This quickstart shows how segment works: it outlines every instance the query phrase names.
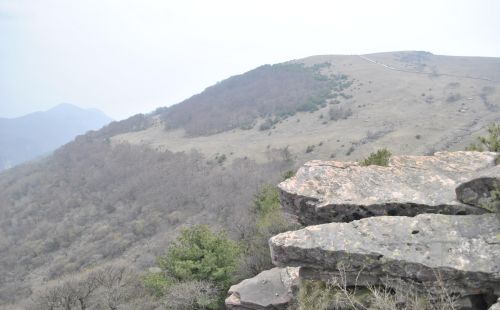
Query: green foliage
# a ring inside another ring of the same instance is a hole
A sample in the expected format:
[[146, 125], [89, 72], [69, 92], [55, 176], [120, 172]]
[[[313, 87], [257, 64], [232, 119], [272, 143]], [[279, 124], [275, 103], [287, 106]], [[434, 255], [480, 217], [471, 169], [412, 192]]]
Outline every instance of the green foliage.
[[480, 204], [480, 207], [494, 213], [500, 213], [500, 189], [497, 185], [491, 190], [489, 191], [489, 195], [488, 199], [487, 199]]
[[194, 280], [209, 280], [222, 287], [225, 287], [230, 284], [232, 277], [232, 273], [235, 269], [240, 253], [240, 248], [236, 242], [228, 238], [224, 232], [214, 233], [206, 226], [202, 225], [197, 225], [190, 228], [183, 229], [177, 240], [171, 244], [164, 255], [158, 258], [158, 266], [165, 271], [167, 275], [179, 281]]
[[232, 283], [235, 270], [239, 261], [241, 252], [241, 247], [234, 241], [228, 238], [224, 232], [213, 233], [206, 225], [197, 225], [182, 230], [180, 236], [170, 245], [165, 254], [157, 259], [157, 265], [161, 268], [162, 273], [151, 273], [145, 277], [144, 282], [145, 285], [153, 295], [159, 297], [163, 296], [180, 284], [195, 281], [207, 281], [213, 284], [218, 291], [218, 297], [216, 302], [212, 303], [209, 309], [217, 309], [220, 305], [230, 284]]
[[390, 151], [389, 151], [385, 148], [383, 148], [374, 153], [371, 153], [367, 158], [360, 162], [361, 166], [377, 165], [380, 166], [387, 166], [389, 161], [390, 156], [392, 155]]
[[261, 187], [260, 191], [256, 194], [253, 203], [253, 210], [257, 216], [258, 223], [267, 222], [267, 220], [275, 214], [280, 212], [280, 206], [279, 197], [276, 187], [266, 184]]
[[291, 170], [287, 171], [283, 174], [283, 180], [285, 180], [294, 176], [295, 176], [295, 171]]
[[478, 151], [482, 152], [483, 151], [500, 152], [500, 124], [491, 124], [487, 129], [488, 135], [485, 137], [482, 136], [478, 137], [478, 144], [473, 143], [465, 149], [468, 151]]
[[150, 293], [152, 295], [156, 297], [161, 297], [164, 293], [167, 288], [172, 284], [165, 276], [164, 273], [155, 273], [149, 272], [143, 279], [143, 283], [146, 288]]
[[255, 219], [253, 230], [250, 237], [243, 241], [246, 246], [244, 258], [241, 268], [247, 269], [241, 272], [247, 277], [255, 275], [262, 271], [273, 267], [269, 253], [269, 248], [268, 241], [270, 237], [277, 234], [295, 228], [285, 218], [282, 212], [278, 193], [275, 186], [265, 184], [261, 186], [258, 192], [254, 197], [252, 209]]

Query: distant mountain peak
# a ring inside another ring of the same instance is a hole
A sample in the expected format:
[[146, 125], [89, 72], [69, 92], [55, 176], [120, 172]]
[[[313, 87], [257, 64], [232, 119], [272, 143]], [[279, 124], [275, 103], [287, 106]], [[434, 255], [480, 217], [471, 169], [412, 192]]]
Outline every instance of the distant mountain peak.
[[112, 119], [97, 109], [84, 109], [69, 103], [62, 103], [48, 110], [31, 113], [17, 118], [5, 119], [0, 118], [0, 170], [4, 169], [41, 156], [48, 154], [57, 148], [70, 141], [78, 135], [83, 134], [90, 130], [94, 130], [98, 129], [112, 121]]

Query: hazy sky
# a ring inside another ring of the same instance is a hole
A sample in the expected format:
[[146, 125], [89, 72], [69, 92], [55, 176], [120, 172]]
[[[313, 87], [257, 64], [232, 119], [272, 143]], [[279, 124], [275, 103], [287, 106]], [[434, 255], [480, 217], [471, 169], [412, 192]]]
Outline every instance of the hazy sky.
[[439, 54], [455, 55], [500, 56], [500, 1], [496, 0], [413, 0], [319, 1], [313, 0], [301, 1], [255, 0], [249, 1], [227, 0], [194, 1], [140, 0], [0, 0], [0, 117], [14, 117], [37, 110], [44, 110], [63, 102], [100, 109], [112, 117], [121, 119], [140, 112], [149, 112], [160, 106], [167, 106], [178, 102], [229, 76], [242, 73], [265, 63], [275, 63], [317, 54], [356, 54], [400, 50], [424, 50]]

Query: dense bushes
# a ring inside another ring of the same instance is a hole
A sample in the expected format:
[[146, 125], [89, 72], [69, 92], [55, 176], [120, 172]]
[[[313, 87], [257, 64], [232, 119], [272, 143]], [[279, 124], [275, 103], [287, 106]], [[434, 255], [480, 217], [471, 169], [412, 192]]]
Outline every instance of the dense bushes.
[[[241, 238], [241, 231], [247, 231], [253, 222], [252, 199], [259, 185], [265, 182], [277, 183], [282, 173], [291, 169], [293, 163], [277, 155], [275, 160], [265, 164], [259, 164], [251, 160], [235, 159], [220, 165], [196, 152], [186, 153], [157, 152], [149, 149], [124, 144], [112, 145], [104, 139], [95, 139], [84, 136], [58, 150], [54, 156], [39, 163], [28, 164], [3, 172], [0, 181], [0, 285], [0, 306], [30, 296], [33, 287], [43, 286], [45, 282], [123, 257], [127, 262], [141, 270], [148, 269], [176, 236], [177, 227], [187, 224], [207, 224], [215, 229], [224, 227], [231, 238]], [[30, 278], [27, 274], [38, 274], [37, 278]]]
[[75, 275], [70, 276], [51, 282], [40, 288], [36, 288], [31, 301], [26, 307], [30, 310], [66, 310], [105, 309], [114, 310], [120, 308], [126, 304], [132, 305], [129, 301], [134, 300], [134, 308], [148, 309], [148, 303], [153, 306], [154, 302], [148, 298], [147, 294], [140, 282], [139, 272], [119, 263], [98, 268], [90, 269]]

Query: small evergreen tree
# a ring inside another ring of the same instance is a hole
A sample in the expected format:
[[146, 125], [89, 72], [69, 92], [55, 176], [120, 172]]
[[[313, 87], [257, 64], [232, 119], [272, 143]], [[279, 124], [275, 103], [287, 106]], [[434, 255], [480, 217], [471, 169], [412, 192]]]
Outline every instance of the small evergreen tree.
[[392, 155], [390, 151], [385, 148], [383, 148], [374, 153], [371, 153], [368, 157], [361, 161], [360, 165], [363, 166], [375, 165], [382, 166], [387, 166], [389, 162], [389, 159]]
[[227, 237], [223, 231], [214, 234], [206, 225], [197, 225], [190, 228], [183, 229], [179, 237], [170, 245], [165, 254], [157, 259], [157, 264], [160, 268], [162, 272], [149, 274], [145, 279], [145, 284], [156, 297], [164, 296], [170, 289], [183, 283], [195, 281], [207, 281], [213, 284], [215, 288], [219, 291], [219, 296], [208, 308], [213, 309], [217, 309], [222, 302], [229, 286], [232, 282], [234, 273], [240, 258], [240, 246], [234, 241]]

